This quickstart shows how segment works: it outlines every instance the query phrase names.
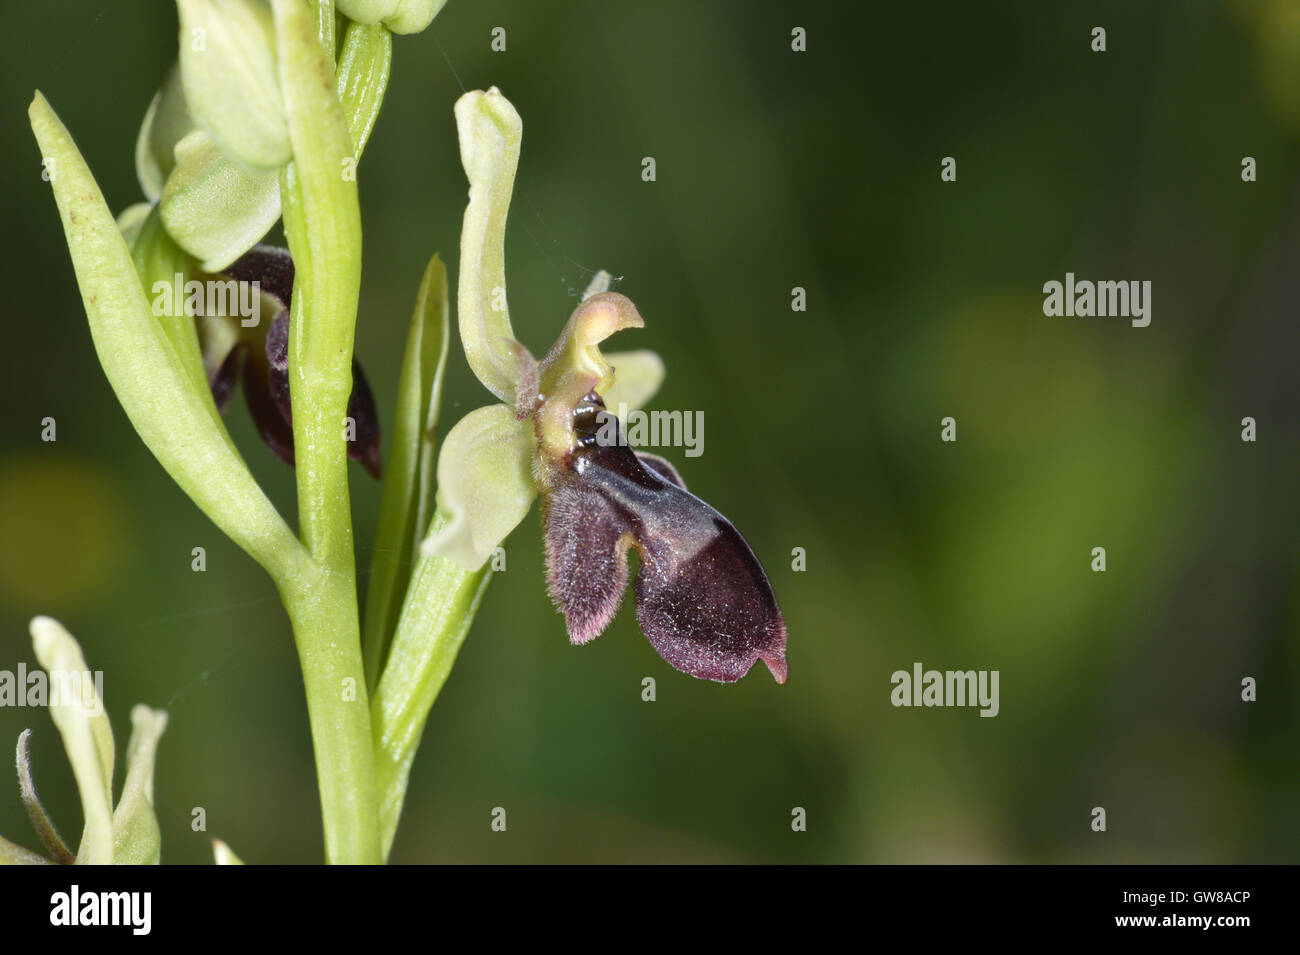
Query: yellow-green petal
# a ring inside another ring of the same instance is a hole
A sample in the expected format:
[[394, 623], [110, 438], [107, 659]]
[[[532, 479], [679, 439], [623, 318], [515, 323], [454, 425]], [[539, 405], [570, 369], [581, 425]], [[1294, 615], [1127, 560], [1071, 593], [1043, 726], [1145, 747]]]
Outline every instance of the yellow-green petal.
[[160, 832], [154, 808], [154, 769], [158, 741], [167, 725], [167, 713], [137, 704], [131, 712], [133, 727], [126, 758], [126, 775], [121, 798], [113, 814], [114, 862], [118, 864], [158, 864], [160, 860]]
[[664, 362], [656, 352], [649, 350], [634, 350], [622, 352], [611, 352], [604, 356], [612, 369], [613, 383], [601, 394], [610, 413], [618, 414], [620, 407], [630, 411], [642, 409], [659, 390], [666, 375]]

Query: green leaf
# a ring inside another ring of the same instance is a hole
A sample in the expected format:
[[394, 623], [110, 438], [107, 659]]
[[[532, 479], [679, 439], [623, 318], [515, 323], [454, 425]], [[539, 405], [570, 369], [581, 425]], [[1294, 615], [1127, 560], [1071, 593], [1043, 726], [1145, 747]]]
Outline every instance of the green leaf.
[[34, 828], [53, 858], [61, 864], [70, 864], [75, 862], [76, 856], [67, 846], [40, 800], [31, 773], [27, 742], [32, 730], [26, 729], [20, 734], [17, 745], [16, 762], [21, 797]]
[[[489, 568], [468, 571], [447, 557], [423, 556], [417, 563], [384, 669], [372, 701], [382, 852], [385, 859], [390, 851], [400, 816], [412, 764], [429, 713], [454, 664], [491, 577]], [[431, 523], [431, 533], [439, 533], [451, 518], [439, 509]]]
[[279, 580], [297, 575], [303, 554], [293, 534], [264, 494], [209, 413], [210, 395], [193, 381], [152, 311], [138, 278], [133, 258], [74, 142], [45, 99], [38, 92], [28, 112], [43, 156], [55, 164], [52, 184], [98, 357], [112, 388], [142, 440], [176, 482], [221, 529]]
[[437, 506], [447, 519], [432, 526], [422, 548], [423, 554], [447, 556], [469, 572], [481, 568], [495, 549], [526, 515], [537, 492], [532, 467], [538, 449], [531, 421], [518, 421], [512, 409], [500, 404], [477, 409], [460, 420], [447, 435], [438, 458]]
[[154, 767], [158, 741], [167, 725], [167, 713], [137, 704], [132, 711], [133, 730], [128, 747], [123, 791], [113, 815], [114, 862], [118, 864], [159, 864], [161, 836], [153, 804]]
[[49, 707], [51, 716], [62, 737], [80, 794], [85, 823], [77, 858], [78, 863], [112, 864], [114, 851], [111, 801], [114, 749], [112, 731], [78, 643], [59, 622], [50, 617], [38, 616], [31, 621], [30, 630], [37, 659], [50, 676]]
[[410, 324], [399, 382], [390, 451], [382, 495], [362, 633], [368, 682], [372, 689], [381, 671], [409, 579], [419, 538], [431, 506], [434, 439], [449, 341], [448, 292], [445, 266], [435, 253], [424, 272]]

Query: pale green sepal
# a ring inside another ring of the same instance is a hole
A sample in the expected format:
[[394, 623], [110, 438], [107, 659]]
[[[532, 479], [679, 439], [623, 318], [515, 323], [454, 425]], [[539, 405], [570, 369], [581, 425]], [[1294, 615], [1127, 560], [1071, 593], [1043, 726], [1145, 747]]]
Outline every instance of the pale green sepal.
[[437, 507], [449, 516], [445, 524], [432, 530], [422, 547], [423, 554], [449, 557], [469, 572], [481, 568], [493, 551], [525, 517], [537, 492], [531, 465], [537, 451], [532, 421], [518, 421], [512, 409], [502, 404], [477, 409], [464, 417], [446, 436], [438, 461]]
[[80, 864], [112, 864], [114, 856], [111, 793], [113, 766], [113, 742], [111, 728], [78, 643], [57, 620], [39, 615], [30, 622], [30, 630], [36, 657], [49, 676], [49, 708], [51, 717], [59, 731], [79, 790], [85, 823], [77, 860]]
[[284, 97], [280, 90], [274, 21], [267, 0], [177, 0], [180, 26], [180, 66], [185, 97], [190, 115], [229, 156], [255, 169], [275, 171], [292, 157]]
[[259, 242], [275, 224], [282, 213], [277, 172], [250, 169], [230, 160], [205, 131], [195, 129], [175, 146], [176, 166], [166, 181], [161, 200], [161, 216], [167, 231], [180, 246], [200, 260], [203, 270], [217, 274]]
[[186, 103], [179, 65], [173, 65], [151, 103], [141, 126], [136, 142], [136, 170], [141, 189], [150, 202], [155, 202], [161, 197], [166, 180], [176, 164], [175, 145], [195, 128]]

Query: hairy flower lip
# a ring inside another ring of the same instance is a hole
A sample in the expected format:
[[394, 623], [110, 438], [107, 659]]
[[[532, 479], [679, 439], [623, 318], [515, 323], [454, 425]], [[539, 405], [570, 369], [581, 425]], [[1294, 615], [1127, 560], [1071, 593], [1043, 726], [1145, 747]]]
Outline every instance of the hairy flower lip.
[[566, 457], [560, 480], [542, 494], [549, 593], [565, 617], [571, 642], [582, 645], [600, 635], [616, 614], [628, 579], [627, 553], [636, 549], [640, 560], [634, 589], [638, 624], [654, 648], [673, 667], [694, 677], [722, 682], [737, 682], [761, 658], [779, 684], [788, 677], [785, 625], [767, 576], [746, 540], [722, 514], [686, 489], [675, 469], [661, 458], [636, 453], [624, 444], [606, 445], [597, 441], [594, 421], [604, 404], [593, 394], [574, 411], [578, 444]]

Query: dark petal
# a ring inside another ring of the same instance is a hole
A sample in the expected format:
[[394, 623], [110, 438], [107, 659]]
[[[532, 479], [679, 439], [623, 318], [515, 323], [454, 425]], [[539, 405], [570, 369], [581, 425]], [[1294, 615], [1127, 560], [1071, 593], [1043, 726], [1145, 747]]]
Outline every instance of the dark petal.
[[276, 407], [286, 424], [292, 425], [292, 412], [288, 368], [289, 311], [286, 309], [279, 312], [268, 327], [265, 348], [268, 370], [268, 391]]
[[291, 425], [285, 418], [272, 392], [272, 381], [276, 373], [269, 366], [264, 357], [255, 351], [249, 350], [243, 377], [245, 398], [252, 418], [263, 440], [277, 456], [290, 465], [294, 464], [293, 438]]
[[241, 366], [243, 362], [245, 346], [237, 343], [230, 351], [210, 381], [210, 386], [215, 404], [220, 413], [224, 413], [233, 394]]
[[623, 515], [599, 492], [576, 481], [566, 484], [543, 498], [544, 541], [549, 593], [554, 603], [563, 611], [571, 643], [586, 644], [604, 631], [617, 612], [628, 579], [627, 550], [632, 541]]
[[294, 265], [289, 251], [274, 246], [258, 245], [227, 267], [222, 274], [241, 282], [257, 282], [261, 293], [277, 299], [286, 309], [290, 306], [294, 274]]
[[289, 324], [289, 312], [287, 308], [277, 312], [267, 330], [265, 347], [267, 358], [273, 368], [281, 370], [287, 369], [288, 364]]
[[726, 518], [655, 467], [654, 455], [648, 468], [628, 446], [587, 444], [574, 454], [567, 480], [546, 494], [546, 553], [551, 595], [565, 615], [573, 642], [590, 641], [613, 617], [626, 577], [626, 553], [631, 543], [641, 558], [635, 587], [638, 623], [656, 651], [675, 668], [700, 678], [730, 683], [743, 677], [758, 659], [762, 659], [780, 684], [787, 676], [785, 625], [763, 569], [745, 540]]
[[381, 478], [380, 426], [373, 395], [359, 363], [353, 360], [353, 388], [348, 405], [348, 415], [355, 423], [355, 439], [348, 444], [348, 456], [353, 460], [358, 460], [375, 479]]

